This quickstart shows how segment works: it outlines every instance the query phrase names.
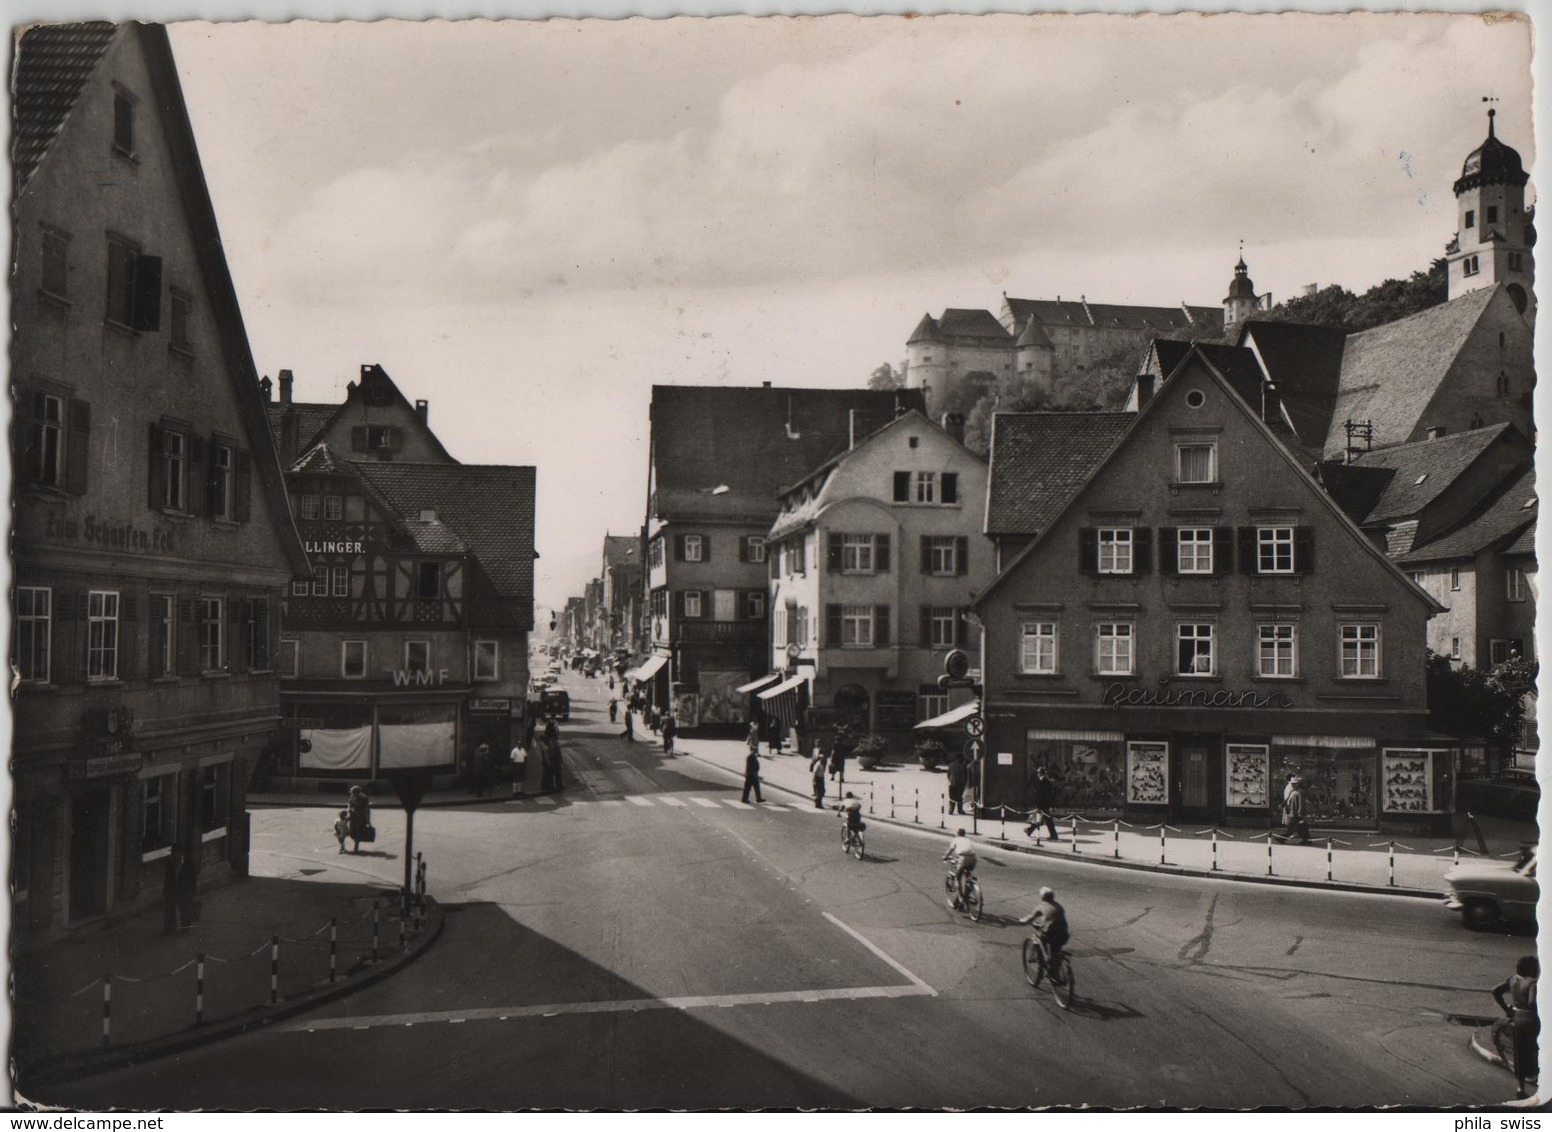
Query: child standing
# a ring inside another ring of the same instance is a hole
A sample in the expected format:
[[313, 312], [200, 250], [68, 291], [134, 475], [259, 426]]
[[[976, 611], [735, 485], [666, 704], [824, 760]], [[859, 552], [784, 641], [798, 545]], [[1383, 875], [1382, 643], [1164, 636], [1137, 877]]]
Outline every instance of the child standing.
[[349, 836], [350, 830], [348, 811], [340, 810], [333, 828], [335, 836], [339, 846], [339, 853], [345, 853], [345, 842]]

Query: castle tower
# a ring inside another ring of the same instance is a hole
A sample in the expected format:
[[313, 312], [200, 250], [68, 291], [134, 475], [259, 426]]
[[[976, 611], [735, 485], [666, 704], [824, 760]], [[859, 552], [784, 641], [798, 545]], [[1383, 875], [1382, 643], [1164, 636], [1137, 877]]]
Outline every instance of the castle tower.
[[1253, 283], [1248, 276], [1248, 269], [1241, 252], [1227, 296], [1223, 301], [1224, 313], [1224, 341], [1235, 342], [1240, 327], [1259, 306]]
[[908, 388], [926, 388], [930, 406], [934, 398], [941, 397], [946, 391], [949, 348], [940, 331], [938, 321], [928, 313], [924, 315], [908, 339], [906, 383]]
[[1522, 315], [1533, 325], [1535, 313], [1533, 282], [1534, 209], [1526, 211], [1524, 188], [1529, 179], [1518, 152], [1496, 138], [1494, 126], [1495, 110], [1488, 109], [1488, 138], [1464, 160], [1461, 177], [1453, 185], [1457, 199], [1458, 227], [1455, 239], [1447, 245], [1448, 296], [1451, 300], [1477, 289], [1503, 284]]

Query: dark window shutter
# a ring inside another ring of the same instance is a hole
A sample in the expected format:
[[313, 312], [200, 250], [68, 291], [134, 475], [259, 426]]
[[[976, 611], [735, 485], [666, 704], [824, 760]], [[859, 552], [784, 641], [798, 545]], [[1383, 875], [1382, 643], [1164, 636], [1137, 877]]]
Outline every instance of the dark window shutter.
[[675, 590], [673, 594], [673, 614], [675, 618], [683, 618], [685, 615], [685, 608], [684, 591]]
[[1141, 575], [1151, 572], [1152, 566], [1152, 528], [1142, 527], [1133, 529], [1133, 575]]
[[69, 434], [67, 443], [64, 487], [71, 493], [82, 494], [87, 491], [90, 457], [91, 412], [89, 403], [71, 398], [69, 402]]
[[923, 575], [930, 574], [932, 569], [932, 547], [930, 537], [923, 534], [920, 538], [920, 570]]
[[832, 531], [828, 533], [826, 567], [830, 571], [838, 571], [842, 569], [843, 557], [843, 535], [839, 532]]
[[117, 669], [118, 678], [122, 680], [132, 680], [139, 677], [139, 624], [128, 617], [128, 610], [134, 599], [121, 596], [120, 610], [121, 614], [118, 629], [118, 646]]
[[1213, 574], [1218, 575], [1226, 575], [1233, 572], [1234, 544], [1233, 528], [1226, 526], [1213, 527]]
[[877, 606], [874, 610], [874, 645], [884, 646], [890, 644], [891, 616], [890, 606]]
[[956, 538], [955, 555], [956, 575], [966, 575], [968, 571], [968, 536], [959, 536]]
[[235, 519], [239, 522], [247, 522], [251, 520], [252, 510], [252, 475], [253, 467], [251, 454], [245, 452], [237, 452], [234, 457], [235, 469], [233, 492]]
[[737, 542], [737, 547], [738, 561], [746, 564], [749, 560], [748, 547], [749, 549], [749, 540], [748, 536], [739, 536]]
[[15, 396], [15, 408], [11, 425], [12, 465], [13, 485], [19, 487], [31, 481], [36, 457], [32, 442], [32, 424], [35, 418], [32, 412], [33, 394], [25, 389], [17, 389]]
[[266, 597], [254, 600], [254, 653], [255, 667], [259, 669], [269, 669], [271, 665], [270, 659], [272, 654], [271, 637], [270, 600]]
[[199, 625], [195, 618], [195, 602], [190, 599], [182, 599], [178, 601], [179, 623], [177, 631], [178, 672], [184, 675], [197, 675], [199, 671]]
[[158, 424], [152, 423], [150, 427], [148, 453], [148, 504], [152, 510], [158, 510], [163, 506], [165, 469], [162, 458], [164, 450], [164, 431]]
[[891, 568], [891, 539], [889, 534], [882, 534], [875, 537], [875, 572], [880, 573], [889, 573]]
[[712, 560], [711, 541], [709, 535], [703, 534], [701, 537], [701, 560], [708, 563]]
[[1160, 528], [1159, 551], [1159, 566], [1161, 574], [1170, 575], [1178, 574], [1179, 570], [1178, 553], [1178, 541], [1179, 529], [1171, 527]]
[[1294, 562], [1295, 572], [1301, 574], [1311, 573], [1314, 568], [1314, 529], [1309, 527], [1294, 527]]
[[187, 448], [190, 462], [194, 464], [204, 464], [206, 460], [206, 443], [203, 437], [195, 435], [189, 435]]
[[957, 483], [957, 473], [945, 472], [941, 476], [941, 494], [943, 503], [949, 504], [958, 502]]
[[1079, 533], [1079, 571], [1086, 574], [1097, 574], [1098, 544], [1097, 530], [1093, 528], [1080, 528]]
[[[218, 513], [219, 501], [217, 463], [214, 439], [210, 443], [210, 459], [206, 466], [204, 474], [205, 496], [205, 512], [207, 517], [214, 518]], [[229, 514], [222, 518], [230, 519]]]
[[911, 473], [907, 471], [896, 471], [893, 475], [893, 502], [910, 502], [910, 491]]
[[674, 557], [675, 561], [685, 561], [684, 534], [677, 534], [673, 536], [674, 552]]
[[1237, 532], [1239, 570], [1243, 574], [1254, 574], [1258, 572], [1256, 529], [1252, 527], [1238, 527]]
[[932, 611], [930, 606], [920, 606], [919, 626], [920, 630], [920, 645], [925, 648], [931, 647], [931, 619]]
[[352, 451], [363, 452], [368, 450], [368, 427], [359, 425], [351, 427], [351, 445]]
[[139, 331], [155, 331], [159, 329], [161, 305], [162, 261], [161, 257], [142, 255], [135, 256], [134, 265], [132, 328]]
[[840, 648], [843, 640], [842, 621], [842, 607], [838, 604], [828, 604], [826, 608], [826, 637], [822, 647], [831, 648]]
[[403, 429], [397, 426], [391, 426], [386, 429], [387, 451], [395, 453], [401, 451], [403, 446]]

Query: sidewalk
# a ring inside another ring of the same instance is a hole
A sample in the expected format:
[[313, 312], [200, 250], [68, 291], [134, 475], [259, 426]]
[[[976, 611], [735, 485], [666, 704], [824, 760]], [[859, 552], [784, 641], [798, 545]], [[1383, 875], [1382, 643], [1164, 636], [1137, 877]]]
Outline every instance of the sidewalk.
[[[442, 910], [428, 897], [423, 924], [400, 947], [396, 889], [358, 884], [324, 884], [292, 879], [252, 877], [204, 892], [201, 921], [186, 932], [164, 935], [160, 906], [83, 937], [14, 953], [13, 1046], [16, 1091], [23, 1097], [45, 1083], [158, 1057], [270, 1023], [394, 974], [435, 942], [443, 927]], [[196, 1020], [197, 956], [204, 953], [203, 1021]], [[335, 920], [335, 981], [330, 982], [330, 920]], [[280, 937], [272, 1006], [272, 937]], [[378, 908], [378, 953], [373, 962], [373, 906]], [[109, 976], [111, 995], [105, 1012], [104, 979]], [[109, 1017], [109, 1040], [104, 1044], [104, 1013]]]
[[[1057, 816], [1058, 842], [1025, 836], [1025, 819], [1012, 811], [976, 818], [948, 814], [946, 775], [941, 771], [928, 771], [914, 763], [891, 763], [868, 771], [849, 765], [845, 788], [861, 798], [867, 819], [944, 832], [947, 837], [961, 825], [987, 844], [1012, 850], [1097, 864], [1240, 881], [1436, 897], [1444, 894], [1443, 876], [1457, 861], [1453, 838], [1408, 837], [1397, 839], [1392, 855], [1389, 839], [1374, 833], [1332, 830], [1329, 857], [1324, 831], [1316, 830], [1312, 846], [1286, 844], [1268, 838], [1268, 831], [1246, 828], [1214, 831], [1197, 827], [1135, 827], [1122, 822], [1076, 820], [1066, 815]], [[761, 772], [764, 785], [812, 800], [811, 776], [805, 759], [790, 751], [770, 758], [762, 754]], [[676, 751], [742, 776], [748, 749], [741, 740], [678, 739]], [[1535, 824], [1483, 818], [1482, 825], [1491, 858], [1503, 858], [1506, 867], [1518, 854], [1521, 844], [1537, 840]], [[827, 779], [825, 805], [834, 807], [841, 794], [836, 783]], [[1461, 863], [1485, 858], [1464, 848], [1457, 855]]]

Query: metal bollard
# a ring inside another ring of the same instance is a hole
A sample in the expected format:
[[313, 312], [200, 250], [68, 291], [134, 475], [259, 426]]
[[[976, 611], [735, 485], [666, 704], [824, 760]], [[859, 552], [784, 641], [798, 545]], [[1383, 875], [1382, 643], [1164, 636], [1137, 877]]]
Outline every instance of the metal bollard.
[[939, 825], [940, 829], [946, 829], [946, 801], [940, 801], [940, 820]]
[[329, 983], [334, 983], [337, 978], [337, 917], [331, 917], [330, 924], [329, 959]]
[[380, 902], [374, 900], [372, 916], [372, 941], [371, 962], [375, 964], [378, 960], [379, 954], [380, 910]]
[[205, 956], [202, 952], [197, 954], [196, 965], [196, 990], [195, 1003], [196, 1025], [202, 1024], [203, 1018], [205, 965]]
[[420, 850], [416, 852], [415, 873], [415, 894], [418, 899], [423, 899], [423, 889], [420, 883], [424, 868], [423, 859], [423, 854]]
[[889, 810], [889, 817], [892, 821], [896, 816], [895, 797], [895, 789], [892, 783], [890, 787]]
[[913, 788], [913, 824], [920, 824], [919, 809], [919, 788]]
[[1119, 845], [1119, 833], [1120, 823], [1118, 819], [1114, 821], [1113, 830], [1113, 856], [1116, 860], [1120, 858]]
[[1273, 838], [1268, 836], [1266, 843], [1267, 845], [1267, 877], [1273, 876]]
[[269, 1003], [274, 1006], [278, 1000], [279, 939], [279, 935], [273, 935], [271, 942], [271, 967]]
[[868, 812], [870, 816], [875, 814], [874, 789], [870, 786], [868, 793]]
[[1161, 823], [1160, 828], [1160, 865], [1166, 864], [1166, 826]]
[[1333, 879], [1333, 863], [1332, 840], [1328, 837], [1326, 840], [1326, 853], [1327, 873], [1326, 880], [1330, 883]]
[[1389, 847], [1389, 877], [1388, 884], [1392, 887], [1396, 886], [1395, 871], [1395, 844], [1393, 840], [1388, 843]]
[[111, 1020], [111, 974], [105, 974], [103, 978], [102, 1038], [102, 1047], [107, 1048], [110, 1044]]
[[1077, 839], [1078, 823], [1076, 816], [1071, 819], [1071, 829], [1070, 833], [1071, 843], [1071, 852], [1076, 855], [1079, 851]]
[[1218, 851], [1218, 831], [1213, 828], [1211, 843], [1211, 871], [1220, 871]]
[[1007, 837], [1006, 830], [1006, 807], [1005, 804], [999, 807], [999, 811], [1001, 826], [1001, 831], [999, 835], [1000, 840], [1006, 841]]

